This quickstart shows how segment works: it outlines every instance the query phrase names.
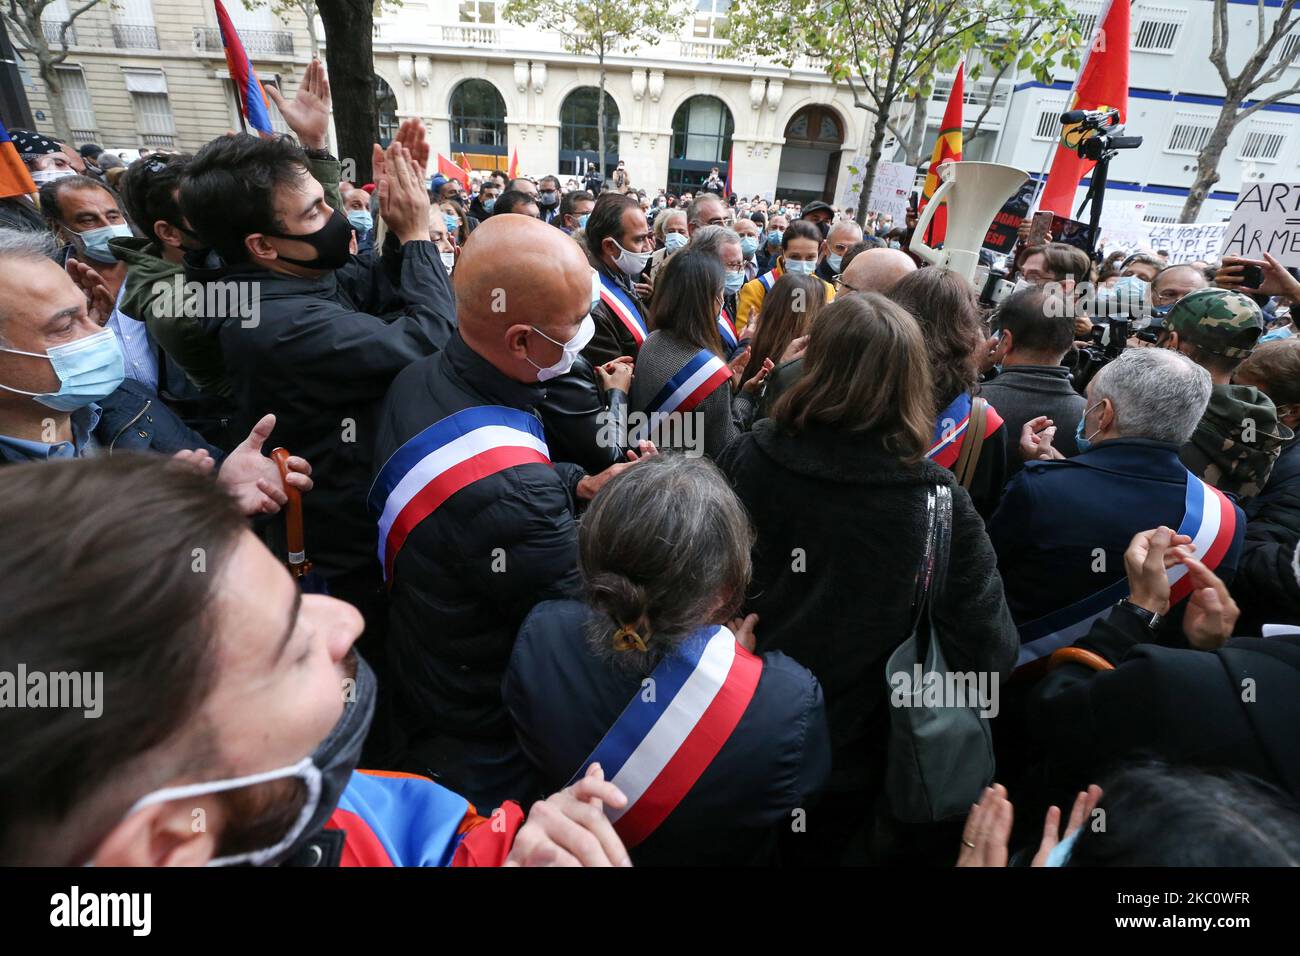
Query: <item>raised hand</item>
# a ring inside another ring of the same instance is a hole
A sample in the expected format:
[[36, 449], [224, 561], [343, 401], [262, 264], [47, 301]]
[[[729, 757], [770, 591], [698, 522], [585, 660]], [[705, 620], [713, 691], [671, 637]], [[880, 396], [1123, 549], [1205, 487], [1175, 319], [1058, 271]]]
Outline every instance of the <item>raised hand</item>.
[[409, 154], [410, 160], [421, 179], [425, 177], [430, 150], [426, 137], [426, 128], [424, 122], [420, 118], [411, 117], [402, 122], [395, 138], [402, 144]]
[[74, 258], [69, 258], [66, 266], [67, 272], [86, 297], [88, 317], [99, 326], [103, 327], [109, 319], [116, 306], [116, 302], [105, 281], [99, 273], [88, 265]]
[[964, 827], [961, 847], [956, 867], [1006, 867], [1008, 862], [1008, 847], [1013, 821], [1013, 807], [1007, 796], [1006, 788], [998, 783], [984, 790], [978, 803], [973, 805]]
[[314, 58], [308, 66], [292, 100], [287, 100], [274, 85], [267, 84], [264, 88], [303, 147], [310, 149], [324, 149], [328, 144], [328, 127], [332, 100], [328, 81], [323, 64]]
[[396, 137], [386, 151], [376, 144], [373, 148], [373, 170], [380, 197], [380, 212], [390, 229], [402, 243], [429, 238], [430, 204], [425, 184], [405, 146]]
[[[231, 452], [223, 462], [216, 481], [235, 497], [244, 515], [277, 513], [287, 502], [278, 467], [271, 458], [263, 454], [262, 449], [275, 427], [276, 419], [273, 414], [267, 414], [254, 425], [247, 438]], [[286, 482], [304, 493], [312, 489], [311, 466], [305, 459], [293, 455], [287, 462], [289, 471]]]
[[1043, 833], [1039, 848], [1031, 863], [1032, 867], [1045, 867], [1051, 853], [1062, 840], [1069, 837], [1082, 827], [1102, 796], [1102, 789], [1095, 784], [1078, 793], [1063, 835], [1059, 833], [1061, 811], [1055, 805], [1049, 808], [1045, 817]]

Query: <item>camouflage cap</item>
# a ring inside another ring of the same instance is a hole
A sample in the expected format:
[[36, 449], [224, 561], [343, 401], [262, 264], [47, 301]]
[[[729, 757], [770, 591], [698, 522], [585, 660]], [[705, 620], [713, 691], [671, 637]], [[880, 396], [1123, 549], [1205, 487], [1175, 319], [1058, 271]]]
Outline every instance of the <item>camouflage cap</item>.
[[1240, 292], [1216, 288], [1195, 290], [1179, 299], [1164, 318], [1162, 326], [1165, 330], [1177, 332], [1182, 340], [1216, 354], [1231, 358], [1241, 358], [1250, 355], [1264, 329], [1261, 309], [1251, 298]]

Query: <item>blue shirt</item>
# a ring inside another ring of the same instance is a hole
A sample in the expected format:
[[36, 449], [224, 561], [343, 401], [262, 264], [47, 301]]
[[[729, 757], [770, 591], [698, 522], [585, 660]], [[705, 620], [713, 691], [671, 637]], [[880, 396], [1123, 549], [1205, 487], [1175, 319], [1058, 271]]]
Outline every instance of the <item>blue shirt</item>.
[[158, 363], [152, 340], [148, 334], [144, 323], [125, 314], [119, 309], [125, 288], [125, 280], [119, 290], [116, 306], [105, 326], [112, 330], [124, 357], [126, 377], [134, 379], [156, 393], [158, 389]]
[[93, 431], [99, 422], [103, 410], [96, 404], [91, 404], [83, 408], [73, 411], [69, 417], [73, 437], [71, 442], [65, 441], [52, 444], [27, 440], [0, 434], [0, 444], [18, 452], [24, 457], [34, 461], [46, 461], [56, 459], [72, 459], [84, 457], [89, 449], [94, 447]]

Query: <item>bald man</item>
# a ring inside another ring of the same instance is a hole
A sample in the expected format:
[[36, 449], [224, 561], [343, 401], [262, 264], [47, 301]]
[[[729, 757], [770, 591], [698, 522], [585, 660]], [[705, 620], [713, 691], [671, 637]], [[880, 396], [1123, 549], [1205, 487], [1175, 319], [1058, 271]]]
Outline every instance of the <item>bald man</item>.
[[433, 774], [481, 807], [530, 796], [531, 774], [501, 702], [500, 685], [518, 627], [529, 610], [540, 601], [573, 595], [578, 585], [575, 513], [625, 462], [588, 477], [578, 465], [552, 460], [537, 409], [546, 397], [546, 383], [566, 373], [593, 334], [592, 310], [596, 292], [592, 268], [573, 240], [533, 217], [501, 213], [484, 222], [465, 243], [454, 274], [459, 329], [443, 351], [411, 364], [395, 379], [381, 410], [375, 461], [381, 464], [368, 502], [379, 519], [381, 557], [391, 600], [389, 641], [398, 723], [409, 739], [403, 767]]
[[[901, 250], [878, 248], [865, 250], [854, 257], [836, 282], [836, 298], [873, 290], [886, 295], [899, 280], [917, 268], [915, 262]], [[801, 357], [777, 366], [769, 376], [757, 418], [765, 416], [779, 395], [802, 375], [803, 361]]]

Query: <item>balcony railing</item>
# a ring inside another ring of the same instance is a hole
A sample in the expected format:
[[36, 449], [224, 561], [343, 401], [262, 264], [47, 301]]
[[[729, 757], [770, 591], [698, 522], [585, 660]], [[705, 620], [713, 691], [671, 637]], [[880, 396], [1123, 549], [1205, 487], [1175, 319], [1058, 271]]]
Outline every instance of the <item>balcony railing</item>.
[[141, 140], [143, 145], [151, 147], [173, 147], [175, 144], [175, 134], [141, 133]]
[[442, 25], [441, 30], [442, 42], [475, 47], [491, 47], [501, 45], [501, 36], [499, 28], [494, 25], [470, 24], [458, 24], [456, 25]]
[[[42, 31], [46, 42], [56, 49], [60, 47], [60, 33], [62, 26], [62, 22], [55, 22], [42, 20]], [[69, 25], [66, 32], [67, 41], [69, 46], [73, 46], [77, 43], [75, 26]]]
[[159, 44], [156, 27], [149, 25], [119, 24], [115, 22], [112, 26], [113, 45], [122, 49], [159, 49]]
[[81, 129], [71, 128], [72, 139], [76, 143], [81, 144], [93, 142], [97, 142], [98, 136], [96, 130]]
[[710, 61], [725, 59], [729, 41], [712, 39], [691, 39], [679, 41], [679, 53], [682, 58]]
[[[282, 55], [292, 56], [294, 52], [293, 34], [289, 31], [240, 30], [239, 35], [246, 51], [250, 56]], [[224, 53], [220, 32], [217, 28], [197, 27], [194, 30], [194, 47], [198, 52]]]

